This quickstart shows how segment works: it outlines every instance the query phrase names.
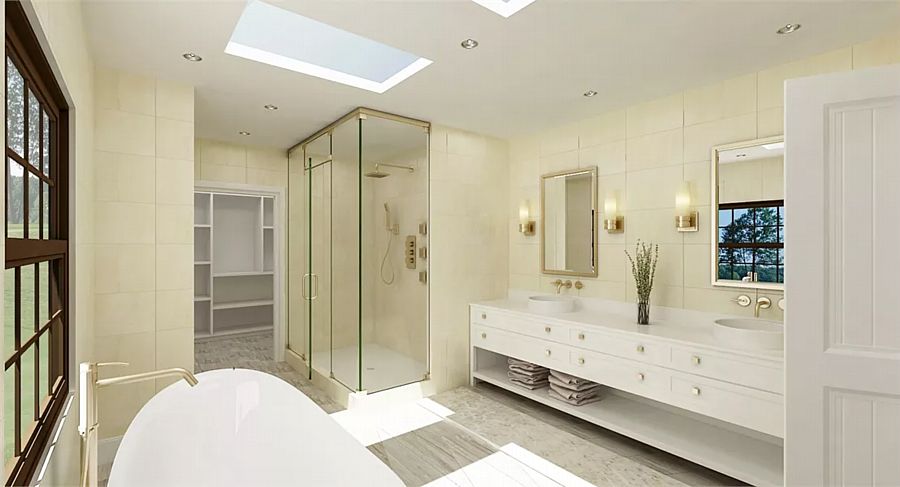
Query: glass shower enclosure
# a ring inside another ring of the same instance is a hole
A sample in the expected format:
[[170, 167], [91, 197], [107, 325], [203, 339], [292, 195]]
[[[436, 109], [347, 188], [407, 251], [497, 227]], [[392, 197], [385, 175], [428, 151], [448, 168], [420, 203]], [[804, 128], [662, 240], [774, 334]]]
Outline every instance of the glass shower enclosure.
[[428, 257], [429, 123], [363, 108], [358, 108], [299, 144], [290, 153], [289, 202], [289, 348], [302, 357], [311, 372], [330, 377], [352, 391], [376, 392], [429, 378], [428, 339]]

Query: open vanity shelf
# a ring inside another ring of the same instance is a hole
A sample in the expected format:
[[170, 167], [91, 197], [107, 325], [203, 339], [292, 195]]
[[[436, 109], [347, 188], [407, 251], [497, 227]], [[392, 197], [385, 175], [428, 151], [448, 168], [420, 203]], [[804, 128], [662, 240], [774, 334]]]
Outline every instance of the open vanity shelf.
[[197, 191], [195, 195], [195, 243], [194, 268], [195, 290], [195, 338], [201, 338], [269, 330], [273, 327], [276, 302], [274, 289], [277, 281], [275, 248], [276, 234], [274, 197], [249, 194], [205, 192]]
[[[567, 314], [565, 320], [525, 312], [510, 300], [471, 306], [472, 382], [486, 382], [733, 477], [754, 485], [783, 485], [783, 421], [782, 370], [779, 358], [763, 354], [758, 356], [727, 353], [708, 344], [699, 328], [671, 323], [668, 337], [635, 333], [613, 313], [605, 317], [597, 311]], [[512, 357], [597, 382], [605, 386], [600, 401], [579, 406], [571, 405], [550, 397], [546, 388], [531, 390], [509, 382], [507, 360]]]

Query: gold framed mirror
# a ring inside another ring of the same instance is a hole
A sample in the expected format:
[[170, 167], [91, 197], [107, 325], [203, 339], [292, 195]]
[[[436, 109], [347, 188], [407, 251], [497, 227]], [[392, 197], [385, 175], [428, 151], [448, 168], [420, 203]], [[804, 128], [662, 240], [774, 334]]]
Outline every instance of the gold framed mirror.
[[541, 176], [541, 271], [546, 274], [587, 277], [594, 277], [598, 275], [597, 256], [597, 167], [588, 167], [552, 173]]
[[713, 286], [776, 290], [784, 290], [785, 263], [784, 258], [784, 140], [783, 135], [717, 146], [712, 149], [711, 184], [712, 231], [711, 276]]

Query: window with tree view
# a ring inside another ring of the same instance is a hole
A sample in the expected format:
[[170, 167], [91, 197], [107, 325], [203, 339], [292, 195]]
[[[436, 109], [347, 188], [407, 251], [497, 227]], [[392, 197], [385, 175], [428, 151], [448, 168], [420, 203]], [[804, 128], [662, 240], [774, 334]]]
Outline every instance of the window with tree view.
[[5, 166], [6, 214], [6, 253], [4, 279], [4, 461], [6, 469], [6, 484], [22, 485], [28, 483], [34, 474], [39, 459], [51, 436], [51, 430], [68, 393], [68, 332], [66, 307], [67, 285], [67, 165], [66, 161], [67, 109], [60, 89], [18, 2], [6, 2], [5, 84], [6, 102], [6, 162]]
[[747, 203], [719, 204], [718, 280], [746, 280], [770, 283], [784, 283], [784, 205], [783, 200]]

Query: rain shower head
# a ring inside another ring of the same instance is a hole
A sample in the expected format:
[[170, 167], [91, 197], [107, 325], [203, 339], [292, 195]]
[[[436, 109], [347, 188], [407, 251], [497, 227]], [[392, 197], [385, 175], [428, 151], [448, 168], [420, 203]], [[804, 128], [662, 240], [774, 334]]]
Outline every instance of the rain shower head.
[[411, 173], [415, 170], [413, 167], [384, 163], [375, 163], [375, 169], [373, 172], [365, 173], [365, 177], [376, 178], [383, 178], [391, 175], [389, 173], [380, 170], [381, 166], [389, 167], [406, 170]]

